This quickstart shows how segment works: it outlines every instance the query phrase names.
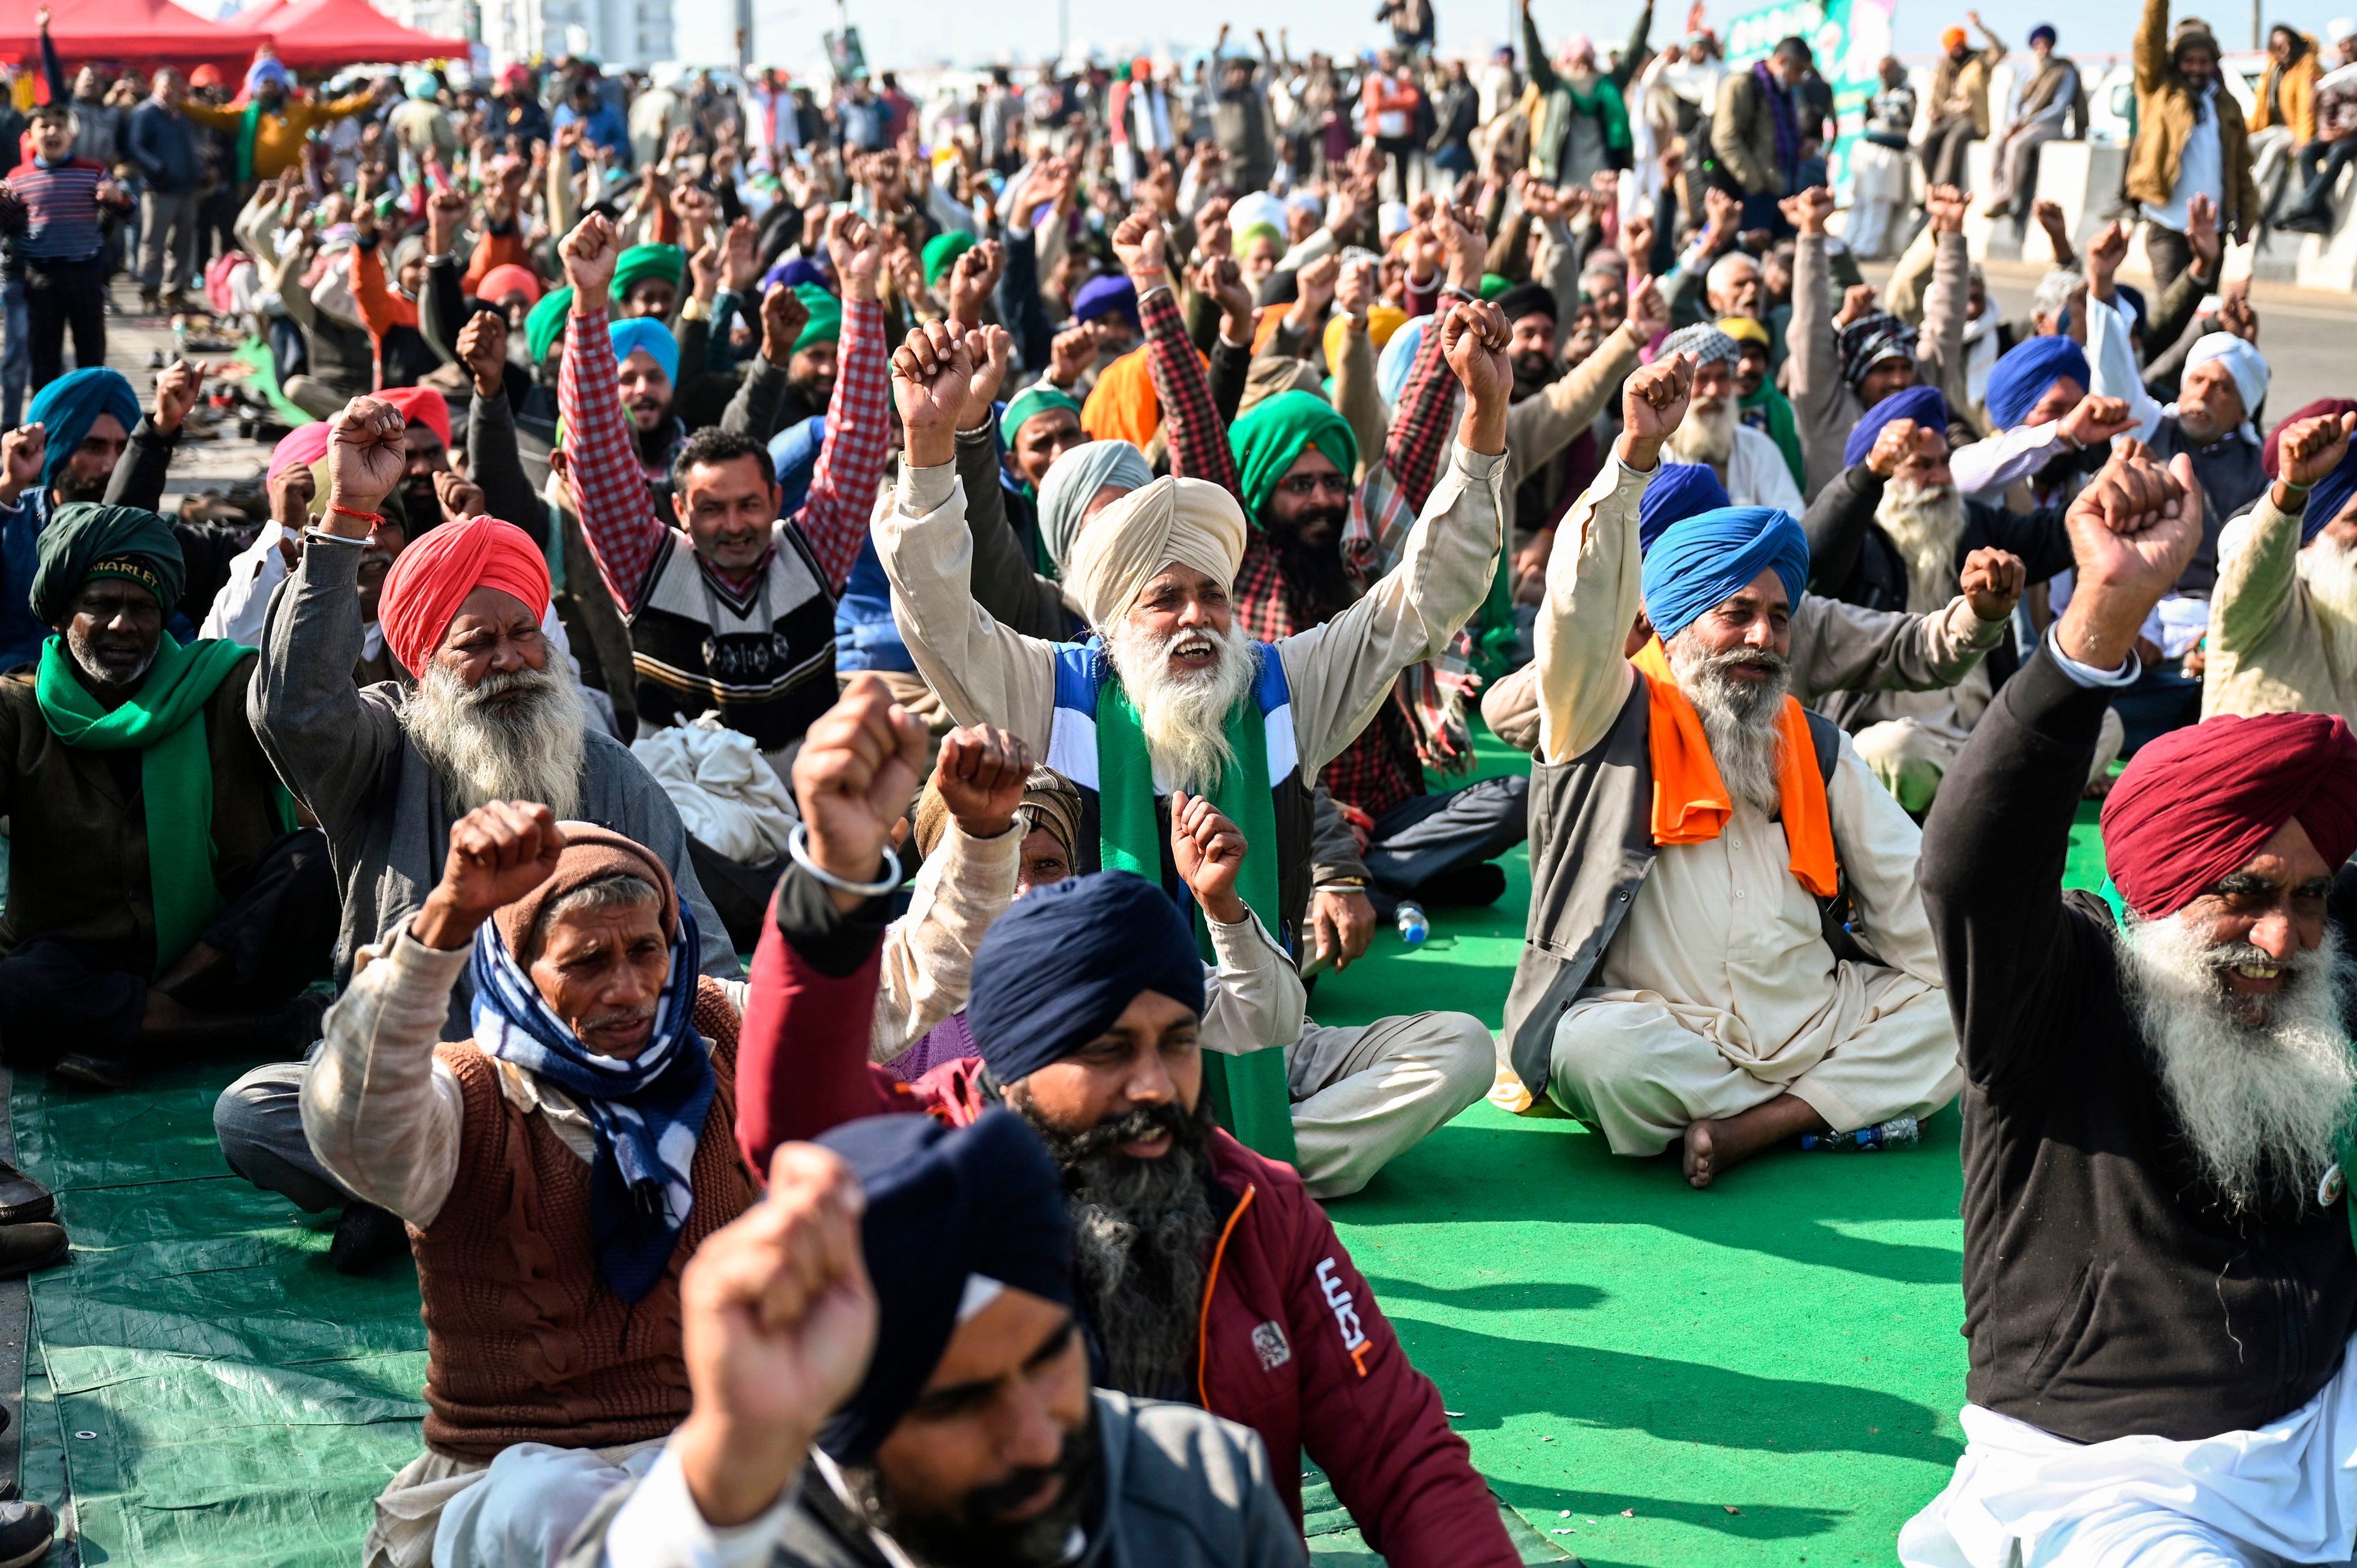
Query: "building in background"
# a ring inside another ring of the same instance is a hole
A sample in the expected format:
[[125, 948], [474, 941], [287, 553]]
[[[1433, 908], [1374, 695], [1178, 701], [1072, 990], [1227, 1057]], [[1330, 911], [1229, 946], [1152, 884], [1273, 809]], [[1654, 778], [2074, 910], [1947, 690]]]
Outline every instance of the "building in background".
[[479, 9], [480, 33], [494, 69], [513, 61], [556, 58], [567, 54], [587, 56], [610, 70], [638, 69], [675, 57], [672, 0], [394, 0], [421, 9], [468, 5]]

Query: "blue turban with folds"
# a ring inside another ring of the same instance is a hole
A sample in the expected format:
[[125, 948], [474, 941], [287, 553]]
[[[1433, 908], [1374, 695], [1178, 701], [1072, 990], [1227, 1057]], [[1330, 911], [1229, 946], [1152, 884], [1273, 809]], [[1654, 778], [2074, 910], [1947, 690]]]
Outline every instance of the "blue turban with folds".
[[2316, 482], [2309, 496], [2301, 521], [2301, 541], [2303, 545], [2315, 538], [2324, 528], [2335, 521], [2352, 498], [2357, 498], [2357, 442], [2353, 442], [2338, 465]]
[[1662, 533], [1676, 522], [1712, 510], [1730, 507], [1731, 499], [1714, 470], [1708, 465], [1665, 462], [1647, 485], [1639, 506], [1639, 532], [1641, 553], [1650, 549]]
[[2017, 427], [2055, 383], [2068, 376], [2084, 389], [2092, 384], [2091, 370], [2082, 347], [2068, 337], [2058, 335], [2029, 338], [1997, 359], [1990, 373], [1984, 402], [1995, 432]]
[[965, 1128], [952, 1130], [927, 1114], [889, 1114], [842, 1123], [815, 1140], [843, 1159], [858, 1177], [866, 1201], [861, 1222], [862, 1252], [878, 1307], [877, 1345], [858, 1388], [821, 1430], [819, 1444], [837, 1463], [866, 1463], [922, 1393], [958, 1327], [1009, 1288], [1069, 1307], [1074, 1303], [1069, 1218], [1058, 1168], [1035, 1133], [1013, 1112], [994, 1108]]
[[1646, 617], [1664, 643], [1701, 616], [1751, 584], [1764, 571], [1774, 570], [1792, 605], [1798, 606], [1807, 581], [1809, 556], [1806, 538], [1797, 520], [1782, 510], [1762, 507], [1722, 507], [1677, 521], [1662, 532], [1643, 557], [1641, 585]]
[[1136, 328], [1140, 322], [1140, 311], [1135, 284], [1125, 277], [1099, 276], [1082, 285], [1073, 300], [1073, 317], [1076, 322], [1086, 323], [1109, 315], [1118, 315]]
[[1945, 434], [1950, 419], [1944, 398], [1935, 387], [1915, 386], [1885, 397], [1857, 421], [1845, 444], [1844, 467], [1858, 464], [1869, 454], [1881, 431], [1894, 421], [1906, 420]]
[[52, 489], [76, 450], [88, 436], [98, 416], [113, 413], [127, 435], [141, 418], [140, 405], [131, 382], [119, 371], [100, 365], [74, 371], [51, 381], [36, 395], [27, 412], [27, 422], [43, 424], [48, 447], [40, 480], [44, 489]]
[[609, 336], [617, 364], [628, 360], [633, 352], [645, 351], [656, 360], [669, 380], [678, 381], [679, 359], [676, 340], [670, 328], [653, 317], [634, 317], [608, 324]]
[[1129, 872], [1105, 872], [1071, 878], [1020, 897], [992, 925], [974, 955], [966, 1021], [985, 1062], [1000, 1085], [1009, 1085], [1072, 1054], [1104, 1034], [1139, 993], [1153, 990], [1201, 1014], [1204, 1004], [1203, 969], [1192, 931], [1178, 905], [1159, 887]]

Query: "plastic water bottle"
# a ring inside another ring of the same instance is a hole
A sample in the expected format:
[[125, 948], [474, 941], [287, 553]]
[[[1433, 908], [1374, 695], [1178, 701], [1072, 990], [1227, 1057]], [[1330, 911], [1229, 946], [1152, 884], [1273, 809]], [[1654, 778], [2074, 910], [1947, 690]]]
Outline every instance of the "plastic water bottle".
[[1429, 934], [1429, 924], [1426, 913], [1418, 903], [1404, 900], [1398, 906], [1396, 921], [1399, 933], [1405, 944], [1412, 948], [1423, 945]]
[[1804, 1134], [1801, 1141], [1802, 1149], [1811, 1151], [1849, 1151], [1872, 1152], [1916, 1146], [1921, 1138], [1920, 1123], [1913, 1116], [1901, 1116], [1876, 1126], [1859, 1129], [1846, 1134]]

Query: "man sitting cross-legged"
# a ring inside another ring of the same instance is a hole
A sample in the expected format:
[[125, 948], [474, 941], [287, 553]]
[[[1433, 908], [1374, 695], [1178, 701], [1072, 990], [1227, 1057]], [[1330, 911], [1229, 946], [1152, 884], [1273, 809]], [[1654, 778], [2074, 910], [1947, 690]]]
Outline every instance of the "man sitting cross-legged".
[[[337, 897], [326, 843], [316, 830], [297, 830], [291, 807], [244, 714], [257, 658], [252, 650], [221, 639], [181, 644], [164, 629], [184, 585], [184, 558], [168, 523], [150, 510], [76, 501], [48, 520], [27, 598], [32, 612], [54, 628], [34, 671], [0, 680], [0, 808], [13, 822], [6, 918], [0, 929], [0, 1034], [13, 1066], [47, 1065], [82, 1088], [120, 1089], [143, 1068], [206, 1051], [277, 1054], [304, 1047], [316, 1034], [319, 1007], [298, 993], [327, 972]], [[0, 1184], [0, 1219], [48, 1199], [11, 1192], [12, 1172]], [[0, 1270], [21, 1236], [0, 1229]]]
[[1252, 1431], [1194, 1409], [1091, 1388], [1089, 1342], [1073, 1294], [1071, 1237], [1054, 1165], [1016, 1116], [998, 1110], [955, 1132], [920, 1116], [869, 1117], [776, 1152], [767, 1198], [704, 1244], [683, 1275], [681, 1300], [694, 1408], [644, 1480], [608, 1499], [563, 1560], [563, 1568], [830, 1568], [873, 1563], [920, 1568], [986, 1563], [996, 1568], [1301, 1568], [1308, 1556], [1272, 1485], [1270, 1455]]
[[2138, 751], [2104, 801], [2105, 898], [2061, 887], [2077, 800], [2108, 694], [2137, 678], [2137, 630], [2201, 544], [2204, 509], [2198, 467], [2181, 452], [2163, 469], [2140, 450], [2119, 453], [2071, 509], [2078, 586], [2055, 630], [1993, 703], [1953, 770], [1925, 828], [1921, 890], [1940, 946], [1964, 1058], [1964, 1283], [1970, 1367], [1961, 1423], [1967, 1444], [1948, 1488], [1901, 1531], [1898, 1556], [1912, 1568], [2038, 1564], [2237, 1565], [2346, 1563], [2357, 1528], [2357, 1265], [2344, 1173], [2357, 1080], [2349, 939], [2357, 836], [2357, 741], [2339, 715], [2301, 713], [2214, 718], [2164, 735]]
[[[619, 834], [583, 822], [560, 822], [544, 804], [491, 801], [454, 823], [443, 877], [328, 1015], [326, 1041], [300, 1089], [303, 1131], [332, 1178], [409, 1225], [428, 1336], [426, 1453], [395, 1476], [380, 1500], [363, 1555], [371, 1568], [410, 1568], [433, 1561], [547, 1562], [606, 1489], [645, 1469], [690, 1404], [680, 1344], [679, 1271], [700, 1240], [740, 1214], [759, 1187], [733, 1142], [737, 1015], [717, 982], [695, 974], [698, 929], [659, 857]], [[456, 979], [472, 970], [472, 1038], [440, 1046]]]
[[[1790, 616], [1808, 575], [1808, 548], [1796, 520], [1768, 509], [1719, 509], [1671, 525], [1639, 559], [1638, 505], [1663, 442], [1683, 413], [1692, 369], [1682, 356], [1631, 377], [1614, 458], [1566, 520], [1535, 628], [1542, 707], [1532, 795], [1533, 886], [1525, 946], [1507, 1005], [1507, 1054], [1523, 1085], [1601, 1129], [1616, 1154], [1652, 1155], [1681, 1138], [1686, 1179], [1704, 1187], [1734, 1163], [1793, 1135], [1870, 1128], [1944, 1105], [1960, 1081], [1929, 932], [1913, 886], [1918, 832], [1833, 725], [1790, 698]], [[1641, 609], [1658, 639], [1631, 660], [1625, 640]]]
[[[724, 929], [695, 878], [676, 807], [624, 746], [586, 723], [580, 693], [541, 631], [551, 587], [543, 553], [518, 527], [483, 516], [441, 525], [404, 548], [385, 579], [377, 607], [388, 647], [417, 681], [355, 688], [350, 672], [362, 653], [362, 609], [357, 577], [384, 497], [401, 479], [404, 460], [402, 414], [379, 400], [357, 399], [338, 416], [327, 456], [329, 501], [266, 621], [265, 650], [247, 705], [264, 752], [326, 832], [344, 901], [336, 956], [338, 979], [349, 980], [361, 948], [406, 926], [437, 880], [454, 821], [488, 800], [527, 799], [621, 833], [660, 859], [695, 916], [703, 971], [731, 979], [740, 972]], [[256, 1069], [222, 1093], [214, 1116], [231, 1169], [310, 1211], [348, 1206], [332, 1262], [358, 1269], [402, 1246], [400, 1227], [373, 1205], [360, 1205], [320, 1169], [302, 1139], [297, 1101], [305, 1064], [290, 1060]], [[446, 1026], [454, 1038], [467, 1031], [473, 989], [463, 975], [451, 990]]]
[[[866, 1060], [888, 902], [872, 897], [893, 824], [924, 756], [924, 726], [874, 689], [857, 687], [813, 733], [796, 766], [807, 839], [757, 952], [745, 1038], [739, 1132], [748, 1160], [853, 1118], [897, 1109], [963, 1125], [1003, 1101], [1039, 1132], [1060, 1164], [1078, 1232], [1080, 1309], [1102, 1350], [1103, 1381], [1131, 1395], [1191, 1402], [1255, 1427], [1272, 1455], [1305, 1452], [1324, 1469], [1373, 1549], [1397, 1568], [1514, 1563], [1517, 1554], [1431, 1383], [1415, 1370], [1326, 1217], [1289, 1165], [1256, 1155], [1219, 1126], [1206, 1090], [1202, 1045], [1208, 1018], [1204, 968], [1186, 918], [1155, 885], [1120, 871], [1084, 875], [1017, 898], [976, 950], [967, 1018], [979, 1056], [944, 1064], [911, 1085]], [[1239, 925], [1254, 918], [1234, 895], [1237, 866], [1253, 854], [1182, 798], [1174, 855], [1200, 884], [1207, 915]], [[1297, 1517], [1300, 1471], [1289, 1461], [1275, 1467], [1276, 1489]]]
[[[955, 468], [955, 424], [988, 358], [985, 335], [962, 336], [937, 323], [911, 334], [895, 357], [895, 389], [908, 438], [898, 505], [875, 525], [878, 552], [892, 585], [895, 616], [915, 663], [959, 723], [1001, 725], [1082, 789], [1082, 866], [1135, 869], [1183, 896], [1164, 851], [1172, 790], [1209, 795], [1254, 848], [1241, 887], [1244, 902], [1289, 951], [1299, 952], [1299, 923], [1308, 904], [1313, 781], [1385, 704], [1403, 669], [1438, 655], [1484, 598], [1500, 551], [1504, 433], [1511, 382], [1505, 324], [1492, 305], [1458, 304], [1439, 325], [1449, 365], [1469, 396], [1452, 456], [1402, 547], [1398, 565], [1327, 620], [1270, 642], [1245, 634], [1234, 593], [1248, 530], [1235, 496], [1209, 481], [1170, 476], [1123, 495], [1088, 520], [1066, 560], [1065, 581], [1096, 634], [1083, 644], [1026, 638], [993, 618], [971, 594], [972, 545]], [[1215, 1064], [1230, 1127], [1251, 1146], [1288, 1158], [1293, 1147], [1284, 1060], [1263, 1052]], [[1461, 1109], [1487, 1088], [1494, 1058], [1468, 1035], [1450, 1069]], [[1383, 1082], [1381, 1062], [1362, 1066], [1372, 1086]]]

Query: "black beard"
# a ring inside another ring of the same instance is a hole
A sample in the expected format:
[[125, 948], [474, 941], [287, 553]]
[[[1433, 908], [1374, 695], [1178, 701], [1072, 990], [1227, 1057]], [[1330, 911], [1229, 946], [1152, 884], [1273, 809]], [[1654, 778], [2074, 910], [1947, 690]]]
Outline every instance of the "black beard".
[[[1141, 1108], [1076, 1133], [1047, 1123], [1026, 1095], [1007, 1101], [1039, 1133], [1061, 1170], [1073, 1223], [1077, 1278], [1104, 1353], [1103, 1384], [1141, 1397], [1189, 1400], [1191, 1392], [1205, 1257], [1216, 1228], [1204, 1177], [1206, 1149], [1214, 1121], [1206, 1097], [1191, 1115], [1174, 1104]], [[1172, 1146], [1159, 1158], [1138, 1159], [1119, 1153], [1119, 1146], [1159, 1133], [1169, 1133]]]
[[88, 479], [79, 478], [70, 468], [61, 472], [55, 487], [60, 505], [81, 502], [99, 503], [103, 501], [113, 474], [102, 474]]
[[[1282, 582], [1288, 608], [1297, 628], [1322, 624], [1355, 601], [1355, 588], [1340, 551], [1341, 533], [1349, 517], [1346, 506], [1309, 508], [1287, 521], [1272, 521], [1267, 526], [1267, 535], [1278, 556]], [[1329, 540], [1321, 545], [1305, 542], [1301, 534], [1309, 524], [1322, 526]]]
[[788, 389], [802, 399], [806, 406], [818, 413], [823, 413], [829, 409], [834, 383], [832, 379], [808, 378], [789, 378]]
[[406, 481], [402, 488], [402, 494], [407, 515], [407, 527], [412, 531], [421, 532], [443, 521], [443, 513], [438, 494], [432, 477], [422, 479]]
[[[1092, 1525], [1103, 1512], [1103, 1463], [1092, 1397], [1085, 1423], [1065, 1436], [1062, 1451], [1055, 1466], [1018, 1468], [1001, 1482], [969, 1492], [948, 1509], [912, 1508], [895, 1495], [879, 1470], [871, 1466], [844, 1466], [844, 1481], [866, 1520], [928, 1568], [1051, 1568], [1066, 1560], [1073, 1530]], [[1041, 1514], [1021, 1521], [1004, 1519], [1005, 1510], [1034, 1494], [1052, 1476], [1061, 1476], [1064, 1486], [1056, 1502]]]
[[1552, 383], [1559, 373], [1555, 356], [1533, 352], [1512, 356], [1512, 366], [1514, 381], [1512, 398], [1517, 401], [1535, 393]]

